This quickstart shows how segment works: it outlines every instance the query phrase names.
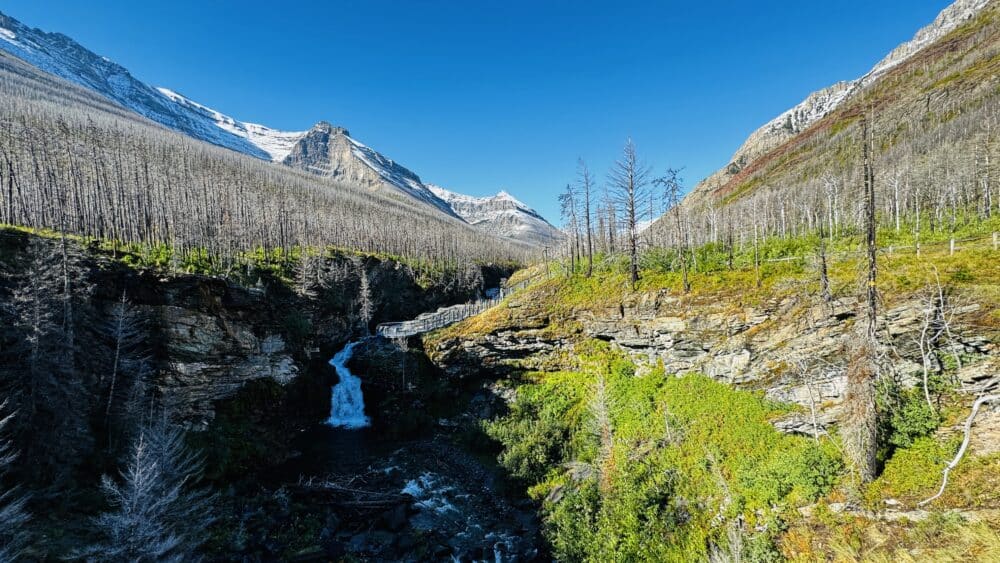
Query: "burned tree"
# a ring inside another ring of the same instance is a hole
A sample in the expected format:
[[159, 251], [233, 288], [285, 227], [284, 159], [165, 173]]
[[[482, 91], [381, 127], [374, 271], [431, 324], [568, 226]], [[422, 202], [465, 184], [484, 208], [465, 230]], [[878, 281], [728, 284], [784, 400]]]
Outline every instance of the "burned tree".
[[848, 366], [845, 405], [845, 430], [844, 435], [845, 451], [852, 461], [862, 483], [870, 482], [876, 476], [876, 463], [878, 414], [876, 404], [876, 381], [879, 375], [877, 326], [878, 320], [877, 253], [874, 171], [872, 159], [872, 136], [867, 115], [862, 117], [862, 170], [864, 195], [866, 269], [864, 279], [864, 322], [859, 324], [859, 331], [854, 340]]
[[108, 561], [184, 561], [193, 559], [197, 548], [204, 542], [207, 525], [212, 521], [212, 504], [214, 499], [207, 490], [198, 487], [203, 465], [202, 458], [188, 450], [183, 441], [183, 432], [170, 424], [164, 416], [154, 416], [153, 420], [143, 425], [131, 447], [125, 466], [117, 480], [105, 475], [102, 481], [102, 488], [112, 509], [96, 518], [95, 523], [103, 537], [102, 541], [76, 554], [80, 557]]
[[567, 275], [572, 276], [576, 270], [575, 258], [579, 231], [577, 213], [577, 195], [574, 189], [571, 185], [567, 184], [563, 193], [558, 196], [564, 226], [567, 236], [567, 256], [569, 264]]
[[682, 216], [684, 212], [681, 208], [681, 203], [683, 191], [681, 178], [679, 176], [680, 170], [669, 168], [664, 175], [653, 182], [662, 188], [664, 201], [669, 213], [672, 217], [675, 228], [675, 244], [677, 249], [679, 261], [681, 265], [683, 290], [687, 294], [691, 288], [688, 273], [688, 261], [687, 234]]
[[[16, 488], [5, 488], [0, 481], [0, 562], [16, 561], [27, 542], [27, 534], [25, 530], [25, 525], [29, 517], [25, 509], [27, 498]], [[6, 470], [17, 457], [12, 445], [8, 440], [5, 432], [8, 424], [15, 416], [7, 410], [7, 401], [2, 401], [0, 405], [0, 478], [5, 477]]]
[[593, 182], [588, 168], [581, 158], [578, 162], [579, 190], [582, 200], [582, 212], [586, 241], [587, 266], [586, 275], [589, 278], [593, 272], [593, 246], [591, 220], [591, 200], [593, 188]]
[[643, 215], [643, 207], [648, 201], [648, 181], [649, 169], [639, 161], [635, 145], [630, 138], [624, 147], [622, 158], [615, 163], [610, 173], [609, 178], [614, 194], [614, 202], [624, 211], [625, 227], [629, 257], [629, 272], [631, 287], [635, 289], [639, 280], [638, 220]]

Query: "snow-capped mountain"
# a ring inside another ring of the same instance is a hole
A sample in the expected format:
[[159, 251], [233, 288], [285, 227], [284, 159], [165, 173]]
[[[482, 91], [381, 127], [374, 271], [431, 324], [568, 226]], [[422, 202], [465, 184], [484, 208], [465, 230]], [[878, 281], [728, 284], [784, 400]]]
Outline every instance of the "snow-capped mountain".
[[692, 193], [696, 198], [703, 193], [726, 182], [730, 176], [737, 174], [756, 159], [772, 150], [831, 113], [852, 96], [877, 80], [894, 67], [906, 61], [920, 50], [977, 15], [991, 0], [957, 0], [945, 9], [931, 24], [919, 30], [912, 39], [898, 46], [863, 76], [854, 80], [844, 81], [810, 94], [804, 101], [776, 117], [752, 133], [736, 152], [727, 166], [702, 181]]
[[[150, 86], [135, 78], [128, 70], [107, 58], [95, 54], [65, 35], [33, 29], [0, 12], [0, 50], [5, 51], [42, 70], [93, 91], [126, 108], [155, 122], [189, 136], [257, 158], [283, 164], [336, 180], [353, 183], [373, 189], [389, 189], [431, 206], [457, 219], [463, 216], [440, 198], [413, 172], [351, 137], [345, 129], [321, 121], [308, 131], [281, 131], [258, 124], [241, 121], [190, 99], [169, 88]], [[549, 240], [546, 228], [554, 229], [532, 210], [517, 202], [524, 210], [523, 217], [503, 219], [499, 215], [494, 223], [509, 225], [496, 230], [522, 240]], [[524, 224], [515, 228], [523, 218]]]
[[[195, 138], [259, 158], [270, 160], [276, 158], [268, 149], [282, 146], [289, 133], [276, 132], [260, 125], [244, 123], [204, 107], [168, 90], [161, 91], [138, 80], [130, 74], [128, 70], [107, 58], [95, 54], [63, 34], [46, 32], [26, 26], [15, 19], [0, 13], [0, 48], [44, 71], [101, 94], [112, 101], [151, 120]], [[278, 159], [283, 157], [278, 150]]]
[[341, 127], [335, 127], [326, 122], [320, 122], [299, 138], [281, 162], [286, 165], [339, 181], [375, 189], [384, 188], [392, 189], [435, 207], [447, 214], [460, 218], [447, 203], [436, 196], [420, 179], [416, 174], [352, 138], [347, 130]]
[[239, 121], [218, 111], [195, 102], [172, 90], [158, 86], [157, 91], [181, 106], [212, 122], [218, 128], [248, 142], [265, 153], [268, 157], [263, 157], [257, 154], [250, 154], [258, 157], [280, 162], [290, 153], [293, 147], [307, 132], [303, 131], [289, 132], [272, 129], [263, 125]]
[[541, 246], [551, 246], [563, 238], [562, 232], [553, 226], [534, 210], [505, 191], [500, 191], [497, 195], [486, 197], [476, 197], [455, 193], [435, 185], [427, 185], [431, 192], [449, 205], [452, 210], [466, 221], [488, 233], [527, 242]]

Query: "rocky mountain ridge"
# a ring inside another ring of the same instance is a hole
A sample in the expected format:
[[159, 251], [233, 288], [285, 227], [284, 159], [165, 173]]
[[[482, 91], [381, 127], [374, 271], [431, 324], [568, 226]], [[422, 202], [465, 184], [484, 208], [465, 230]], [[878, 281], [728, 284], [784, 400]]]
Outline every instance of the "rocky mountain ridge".
[[736, 151], [728, 164], [701, 181], [692, 191], [688, 198], [689, 203], [699, 203], [705, 201], [709, 194], [719, 188], [759, 159], [832, 113], [893, 69], [974, 17], [990, 4], [991, 0], [958, 0], [944, 9], [932, 23], [919, 30], [912, 39], [895, 48], [862, 77], [840, 82], [810, 94], [799, 104], [782, 113], [749, 135], [747, 139]]
[[339, 181], [363, 186], [372, 189], [390, 189], [423, 202], [457, 219], [461, 219], [448, 204], [435, 195], [420, 179], [416, 174], [351, 137], [346, 129], [321, 121], [297, 140], [281, 163], [285, 165]]
[[449, 205], [452, 210], [470, 224], [484, 231], [495, 235], [533, 243], [539, 246], [551, 246], [557, 244], [563, 237], [563, 233], [547, 221], [536, 211], [503, 190], [493, 196], [477, 197], [455, 193], [435, 185], [427, 185], [431, 192]]

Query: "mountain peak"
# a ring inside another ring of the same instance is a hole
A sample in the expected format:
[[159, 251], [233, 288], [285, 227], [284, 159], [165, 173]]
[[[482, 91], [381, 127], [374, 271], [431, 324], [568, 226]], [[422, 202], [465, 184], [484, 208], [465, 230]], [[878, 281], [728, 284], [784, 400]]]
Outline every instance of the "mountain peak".
[[439, 198], [446, 202], [454, 212], [467, 222], [484, 231], [496, 235], [514, 239], [538, 246], [551, 246], [563, 237], [562, 233], [548, 222], [535, 211], [514, 197], [505, 190], [500, 190], [495, 196], [477, 197], [456, 193], [435, 185], [427, 184], [428, 188]]
[[316, 131], [320, 131], [330, 135], [340, 135], [350, 137], [350, 133], [346, 128], [339, 126], [333, 126], [329, 121], [322, 120], [315, 124], [312, 129]]
[[[260, 159], [282, 164], [341, 182], [373, 189], [392, 190], [438, 210], [457, 220], [463, 219], [453, 205], [437, 196], [415, 173], [350, 136], [348, 129], [325, 120], [317, 121], [308, 131], [282, 131], [259, 124], [241, 121], [165, 87], [155, 88], [136, 79], [123, 67], [86, 49], [65, 35], [30, 28], [0, 12], [0, 51], [5, 51], [40, 69], [95, 92], [115, 103], [166, 127], [201, 140]], [[498, 218], [511, 224], [504, 228], [516, 234], [526, 232], [528, 242], [562, 236], [559, 232], [527, 206], [502, 189], [496, 196], [485, 198], [469, 198], [470, 204], [490, 209]]]

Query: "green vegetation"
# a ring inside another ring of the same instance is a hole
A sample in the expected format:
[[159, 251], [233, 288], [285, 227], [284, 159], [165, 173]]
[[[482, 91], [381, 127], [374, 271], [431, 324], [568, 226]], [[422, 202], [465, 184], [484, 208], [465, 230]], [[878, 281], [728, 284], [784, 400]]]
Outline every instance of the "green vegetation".
[[[598, 309], [619, 303], [624, 299], [667, 289], [687, 303], [731, 303], [735, 306], [758, 304], [762, 301], [807, 292], [815, 295], [819, 292], [818, 261], [819, 236], [814, 233], [796, 236], [767, 238], [758, 243], [759, 279], [754, 267], [754, 249], [752, 244], [734, 245], [730, 269], [730, 249], [722, 243], [709, 243], [691, 250], [691, 292], [683, 294], [679, 255], [673, 248], [655, 248], [641, 256], [641, 279], [634, 293], [628, 286], [626, 257], [601, 255], [595, 257], [595, 275], [589, 278], [580, 274], [556, 276], [527, 290], [546, 295], [541, 301], [554, 313], [567, 313], [575, 308]], [[957, 222], [954, 229], [930, 228], [926, 220], [922, 221], [920, 234], [914, 234], [912, 225], [902, 224], [900, 231], [886, 227], [879, 232], [880, 260], [879, 288], [886, 300], [903, 297], [934, 283], [934, 268], [938, 271], [941, 283], [961, 292], [973, 293], [988, 317], [982, 319], [990, 326], [1000, 326], [1000, 288], [994, 282], [1000, 275], [1000, 261], [992, 246], [992, 232], [1000, 232], [1000, 216], [983, 221], [971, 216]], [[861, 234], [848, 232], [826, 240], [829, 277], [835, 296], [853, 294], [858, 282]], [[549, 270], [565, 273], [565, 264], [552, 262]], [[956, 252], [950, 253], [950, 239], [956, 239]], [[915, 252], [919, 240], [920, 253]]]
[[[531, 496], [542, 502], [547, 532], [558, 557], [565, 560], [631, 560], [686, 561], [704, 557], [710, 545], [725, 549], [729, 527], [737, 526], [760, 561], [778, 558], [774, 541], [789, 510], [811, 502], [830, 491], [842, 475], [843, 465], [835, 444], [827, 438], [818, 442], [777, 432], [768, 421], [790, 408], [698, 375], [674, 377], [657, 370], [638, 377], [634, 365], [603, 343], [589, 342], [578, 346], [580, 368], [576, 371], [527, 374], [508, 415], [487, 425], [486, 432], [504, 446], [499, 462], [529, 489]], [[607, 432], [595, 427], [605, 406], [610, 411], [611, 448], [604, 448]], [[606, 405], [595, 405], [595, 387], [601, 378], [608, 387]]]
[[[413, 270], [417, 284], [424, 289], [436, 286], [444, 286], [461, 275], [470, 262], [440, 261], [407, 257], [386, 253], [367, 253], [333, 246], [321, 247], [292, 246], [286, 249], [257, 247], [249, 251], [234, 251], [231, 256], [220, 256], [203, 247], [180, 248], [160, 243], [123, 243], [119, 241], [74, 235], [65, 235], [68, 239], [136, 269], [147, 269], [169, 274], [195, 274], [226, 277], [246, 286], [254, 286], [263, 276], [291, 286], [305, 257], [331, 259], [372, 258], [382, 261], [393, 261]], [[30, 235], [54, 239], [65, 236], [53, 230], [0, 224], [0, 233], [13, 236]], [[512, 260], [488, 264], [515, 271], [520, 265]]]
[[[537, 318], [546, 319], [542, 333], [575, 341], [575, 350], [554, 360], [561, 371], [523, 373], [508, 383], [517, 392], [508, 414], [485, 425], [485, 432], [500, 444], [499, 462], [512, 478], [540, 503], [546, 531], [556, 556], [564, 560], [633, 560], [684, 561], [704, 559], [712, 549], [724, 552], [738, 540], [748, 561], [811, 561], [835, 555], [840, 560], [921, 560], [920, 553], [937, 554], [931, 559], [958, 560], [973, 552], [988, 558], [1000, 552], [996, 523], [977, 523], [935, 515], [923, 522], [873, 520], [859, 510], [883, 511], [889, 499], [906, 511], [936, 492], [944, 465], [953, 458], [960, 440], [952, 429], [968, 416], [968, 399], [956, 393], [957, 360], [944, 352], [928, 381], [934, 409], [928, 406], [922, 389], [881, 385], [880, 478], [862, 489], [846, 470], [837, 431], [818, 440], [778, 433], [770, 421], [794, 408], [698, 375], [674, 376], [654, 366], [637, 367], [605, 343], [583, 340], [576, 319], [590, 311], [597, 312], [665, 294], [677, 302], [670, 307], [683, 317], [703, 307], [740, 314], [746, 306], [791, 297], [818, 298], [817, 235], [762, 240], [757, 249], [761, 262], [758, 282], [752, 245], [734, 249], [731, 262], [727, 246], [713, 243], [693, 250], [692, 291], [683, 293], [678, 253], [671, 249], [650, 250], [642, 257], [642, 278], [636, 290], [631, 290], [624, 257], [598, 256], [593, 277], [568, 273], [560, 262], [537, 266], [519, 276], [543, 278], [513, 299], [517, 306], [499, 307], [440, 332], [431, 338], [470, 338], [508, 326], [526, 328]], [[980, 220], [970, 216], [950, 227], [931, 230], [925, 219], [919, 237], [908, 224], [880, 231], [880, 287], [886, 308], [920, 294], [939, 280], [952, 300], [980, 304], [980, 311], [964, 318], [988, 333], [1000, 327], [1000, 290], [995, 283], [1000, 265], [990, 234], [1000, 230], [1000, 219]], [[1000, 453], [968, 457], [952, 474], [948, 492], [930, 508], [989, 508], [1000, 502]], [[852, 298], [858, 285], [860, 236], [849, 232], [827, 241], [829, 274], [835, 297]], [[605, 383], [614, 445], [605, 449], [596, 399], [600, 380]], [[957, 239], [955, 253], [949, 251], [949, 239]], [[943, 538], [928, 547], [934, 533]], [[961, 357], [964, 366], [978, 359]], [[856, 509], [843, 511], [845, 500]]]

